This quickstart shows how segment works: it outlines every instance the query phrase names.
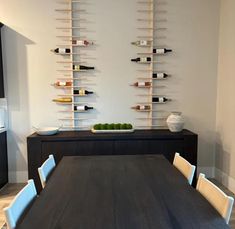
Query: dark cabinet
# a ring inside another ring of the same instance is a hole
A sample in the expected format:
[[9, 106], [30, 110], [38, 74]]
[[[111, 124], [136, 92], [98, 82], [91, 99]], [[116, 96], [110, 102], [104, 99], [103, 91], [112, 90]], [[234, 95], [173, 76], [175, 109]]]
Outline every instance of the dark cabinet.
[[57, 163], [61, 160], [63, 156], [69, 156], [100, 155], [124, 155], [147, 154], [163, 154], [172, 164], [175, 152], [178, 152], [192, 163], [192, 164], [197, 165], [197, 135], [187, 130], [184, 130], [179, 133], [172, 133], [167, 130], [137, 130], [133, 133], [123, 134], [94, 134], [89, 131], [62, 131], [56, 135], [52, 136], [41, 136], [34, 134], [27, 138], [28, 156], [28, 166], [29, 178], [34, 180], [39, 192], [41, 187], [37, 169], [48, 158], [49, 154], [53, 154]]
[[7, 145], [6, 141], [7, 137], [6, 136], [6, 132], [2, 132], [4, 133], [0, 133], [0, 188], [2, 188], [8, 181], [8, 167], [7, 150]]
[[2, 53], [2, 49], [1, 36], [2, 38], [1, 33], [3, 24], [1, 22], [0, 25], [0, 98], [4, 98], [4, 87], [3, 72], [3, 68]]

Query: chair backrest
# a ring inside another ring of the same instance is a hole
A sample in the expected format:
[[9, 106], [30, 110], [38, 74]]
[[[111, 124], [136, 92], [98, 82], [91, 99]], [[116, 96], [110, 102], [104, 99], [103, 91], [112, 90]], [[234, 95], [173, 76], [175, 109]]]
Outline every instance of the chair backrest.
[[35, 197], [36, 199], [37, 194], [34, 182], [33, 180], [29, 180], [27, 185], [17, 194], [9, 206], [3, 209], [9, 229], [13, 229], [16, 227], [17, 223], [21, 216], [24, 211], [32, 201]]
[[181, 157], [179, 153], [175, 153], [175, 155], [174, 159], [173, 164], [187, 179], [189, 184], [190, 184], [191, 186], [194, 175], [196, 167], [193, 165], [192, 165], [186, 160], [182, 157]]
[[41, 167], [38, 168], [39, 175], [43, 189], [45, 187], [48, 175], [50, 174], [55, 167], [56, 166], [55, 162], [54, 157], [53, 155], [49, 155], [49, 158], [43, 163]]
[[232, 209], [234, 201], [235, 200], [231, 197], [227, 195], [220, 189], [217, 186], [207, 179], [206, 179], [204, 174], [200, 173], [197, 184], [196, 188], [210, 203], [221, 215], [225, 220], [228, 225], [231, 214]]

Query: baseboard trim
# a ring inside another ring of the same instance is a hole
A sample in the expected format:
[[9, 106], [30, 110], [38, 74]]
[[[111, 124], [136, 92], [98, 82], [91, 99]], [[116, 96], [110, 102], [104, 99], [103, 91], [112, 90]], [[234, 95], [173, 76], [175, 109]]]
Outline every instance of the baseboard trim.
[[9, 183], [23, 183], [27, 182], [28, 178], [28, 172], [26, 171], [9, 171], [8, 177], [9, 179]]
[[230, 176], [219, 169], [217, 168], [215, 168], [215, 179], [221, 183], [231, 191], [234, 193], [235, 193], [235, 179]]
[[215, 176], [215, 171], [214, 167], [199, 167], [201, 166], [197, 167], [197, 176], [201, 173], [205, 174], [207, 178], [214, 178]]

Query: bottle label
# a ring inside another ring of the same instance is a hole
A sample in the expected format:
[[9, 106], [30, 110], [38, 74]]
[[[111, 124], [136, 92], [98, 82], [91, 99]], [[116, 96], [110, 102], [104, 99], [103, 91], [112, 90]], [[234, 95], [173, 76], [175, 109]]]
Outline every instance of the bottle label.
[[163, 49], [156, 49], [156, 54], [164, 54], [165, 52], [165, 50]]
[[83, 106], [76, 106], [76, 110], [81, 111], [85, 110], [85, 107]]
[[163, 97], [159, 97], [159, 103], [163, 103], [164, 102], [164, 98]]
[[137, 85], [141, 87], [141, 86], [145, 86], [145, 82], [138, 82], [138, 84]]
[[85, 95], [85, 91], [86, 90], [83, 89], [79, 90], [79, 95]]
[[147, 57], [141, 57], [140, 60], [142, 62], [148, 62], [148, 61]]
[[74, 65], [74, 70], [79, 71], [80, 69], [80, 65]]
[[147, 46], [147, 41], [145, 40], [140, 40], [140, 46]]
[[85, 44], [83, 40], [77, 40], [77, 45], [80, 46], [85, 46]]
[[66, 49], [64, 48], [59, 48], [59, 53], [64, 54], [66, 53]]
[[66, 82], [59, 82], [59, 84], [58, 82], [59, 86], [66, 86]]
[[164, 78], [164, 73], [157, 73], [157, 78], [162, 79]]
[[145, 110], [145, 106], [144, 105], [140, 105], [140, 110]]

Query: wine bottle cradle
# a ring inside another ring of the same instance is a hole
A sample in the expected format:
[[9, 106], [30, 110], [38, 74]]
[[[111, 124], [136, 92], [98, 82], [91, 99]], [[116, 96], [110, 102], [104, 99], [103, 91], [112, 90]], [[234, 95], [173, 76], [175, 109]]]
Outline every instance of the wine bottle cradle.
[[132, 109], [139, 112], [153, 112], [153, 110], [144, 110]]
[[136, 12], [143, 13], [151, 13], [151, 12], [159, 14], [164, 14], [168, 12], [165, 10], [139, 10]]
[[72, 3], [81, 3], [81, 1], [79, 0], [69, 0], [67, 1], [59, 1], [56, 3], [63, 3], [67, 4]]
[[82, 77], [78, 76], [80, 77], [72, 77], [74, 78], [68, 77], [58, 77], [57, 80], [61, 80], [76, 81], [81, 81], [79, 80], [86, 81], [90, 81], [90, 80], [86, 78], [88, 77]]
[[148, 1], [139, 1], [136, 3], [141, 4], [151, 4], [156, 3], [158, 5], [165, 5], [168, 3], [165, 1], [160, 2]]
[[82, 29], [83, 30], [87, 28], [81, 27], [56, 27], [56, 29], [61, 30], [69, 30], [78, 29]]
[[66, 113], [86, 113], [90, 111], [86, 110], [82, 111], [70, 110], [62, 110], [57, 112]]
[[79, 63], [87, 63], [84, 61], [57, 61], [56, 63], [62, 64], [66, 64]]
[[72, 118], [68, 117], [66, 118], [59, 118], [59, 120], [70, 120], [83, 121], [88, 120], [92, 120], [95, 118]]
[[167, 28], [165, 27], [154, 28], [150, 27], [139, 27], [136, 29], [143, 30], [151, 30], [155, 31], [162, 30], [167, 30]]
[[147, 36], [141, 35], [143, 36], [137, 36], [137, 38], [142, 39], [146, 39], [144, 38], [149, 39], [147, 38], [157, 40], [158, 38], [158, 40], [162, 39], [166, 39], [166, 36], [155, 36], [157, 37], [151, 36]]
[[168, 118], [166, 117], [152, 117], [148, 118], [137, 118], [135, 119], [142, 120], [150, 120], [148, 119], [153, 120], [165, 120]]
[[137, 53], [137, 55], [167, 55], [167, 53], [160, 53], [146, 52], [139, 52], [141, 53]]
[[[156, 71], [152, 69], [139, 69], [136, 71], [143, 72], [148, 72], [153, 73]], [[163, 64], [166, 62], [158, 62], [158, 64]]]
[[87, 102], [54, 102], [60, 105], [83, 105], [89, 103]]
[[86, 48], [90, 47], [91, 46], [86, 46], [76, 45], [69, 43], [71, 44], [58, 44], [55, 46], [60, 47], [66, 47], [70, 46], [73, 47]]
[[152, 94], [138, 94], [135, 96], [140, 96], [147, 97], [152, 96], [150, 97], [154, 96], [159, 97], [164, 97], [162, 95], [156, 94], [150, 93]]
[[72, 94], [65, 94], [67, 95], [63, 94], [64, 95], [60, 94], [57, 96], [64, 96], [77, 97], [87, 97], [90, 95], [86, 95]]
[[55, 55], [68, 56], [75, 55], [79, 55], [80, 56], [85, 55], [86, 57], [86, 54], [80, 53], [62, 53], [64, 54], [59, 53], [55, 53]]
[[81, 81], [79, 80], [86, 81], [90, 81], [86, 78], [81, 77], [77, 77], [75, 78], [76, 77], [71, 78], [67, 77], [58, 77], [57, 80], [64, 80], [77, 81]]
[[153, 4], [153, 1], [139, 1], [136, 3], [141, 4]]
[[81, 10], [76, 9], [78, 10], [66, 9], [55, 9], [55, 11], [60, 12], [82, 12], [80, 13], [85, 12], [87, 11], [83, 10], [79, 9]]
[[167, 22], [167, 19], [154, 19], [156, 20], [150, 19], [146, 19], [138, 18], [137, 21], [144, 22], [153, 22], [158, 23]]
[[56, 20], [61, 21], [80, 21], [78, 22], [88, 21], [86, 19], [76, 18], [56, 18]]
[[132, 86], [138, 88], [147, 88], [145, 89], [154, 88], [162, 88], [167, 87], [163, 85], [151, 86], [136, 86], [132, 84], [129, 86]]
[[[154, 61], [150, 61], [146, 62], [137, 62], [137, 64], [149, 64], [154, 63], [163, 64], [166, 62]], [[148, 71], [154, 71], [152, 70], [145, 70]], [[141, 69], [140, 71], [142, 71]], [[143, 71], [145, 71], [144, 69]], [[138, 71], [139, 71], [139, 70], [138, 69]]]
[[61, 69], [56, 71], [63, 72], [69, 72], [67, 71], [72, 72], [87, 72], [90, 70], [79, 70], [65, 69]]
[[55, 37], [60, 38], [70, 38], [74, 39], [72, 38], [77, 39], [75, 38], [80, 39], [86, 39], [86, 37], [84, 36], [80, 36], [70, 35], [72, 36], [66, 35], [58, 35]]
[[[147, 80], [151, 80], [149, 81], [156, 80], [165, 80], [168, 78], [155, 78], [143, 77], [139, 77], [136, 79]], [[168, 76], [169, 78], [169, 75]]]
[[172, 100], [168, 100], [167, 102], [139, 102], [139, 104], [151, 105], [152, 104], [165, 104], [169, 102], [170, 101]]
[[71, 89], [76, 88], [81, 89], [79, 88], [83, 89], [81, 88], [87, 88], [87, 87], [83, 85], [84, 86], [59, 86], [51, 85], [53, 86], [57, 89]]

